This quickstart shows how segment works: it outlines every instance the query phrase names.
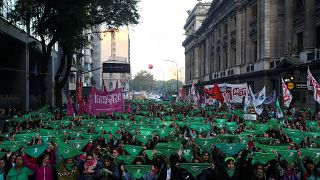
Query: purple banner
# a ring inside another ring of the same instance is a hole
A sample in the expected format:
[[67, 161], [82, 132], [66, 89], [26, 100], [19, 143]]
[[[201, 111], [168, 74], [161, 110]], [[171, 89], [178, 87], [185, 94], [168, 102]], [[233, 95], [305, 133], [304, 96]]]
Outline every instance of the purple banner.
[[99, 90], [95, 89], [97, 88], [92, 88], [90, 94], [89, 98], [87, 102], [87, 113], [89, 114], [98, 115], [102, 113], [111, 114], [114, 112], [120, 112], [118, 113], [124, 112], [124, 101], [122, 95], [122, 91], [121, 89], [117, 89], [113, 91], [107, 92]]

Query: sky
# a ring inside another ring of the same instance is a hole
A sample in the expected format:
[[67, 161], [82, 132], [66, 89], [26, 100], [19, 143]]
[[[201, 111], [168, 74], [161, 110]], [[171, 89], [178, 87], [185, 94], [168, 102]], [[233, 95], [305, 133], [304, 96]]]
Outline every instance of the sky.
[[[138, 5], [138, 9], [141, 17], [140, 16], [139, 24], [134, 26], [130, 27], [130, 54], [132, 78], [141, 70], [147, 70], [158, 80], [167, 80], [168, 69], [173, 66], [175, 67], [175, 63], [164, 61], [162, 60], [169, 60], [177, 62], [178, 67], [184, 67], [184, 48], [181, 44], [185, 38], [183, 26], [184, 26], [187, 18], [188, 17], [187, 10], [192, 10], [198, 1], [199, 0], [141, 0]], [[153, 65], [153, 70], [148, 68], [149, 63]], [[204, 0], [201, 2], [209, 2]]]

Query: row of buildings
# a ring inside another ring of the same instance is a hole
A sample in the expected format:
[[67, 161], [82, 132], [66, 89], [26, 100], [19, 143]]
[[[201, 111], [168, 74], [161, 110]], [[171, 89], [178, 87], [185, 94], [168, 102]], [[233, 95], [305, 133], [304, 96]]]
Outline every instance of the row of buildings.
[[309, 107], [319, 109], [319, 105], [314, 100], [311, 93], [306, 89], [307, 67], [318, 81], [320, 78], [320, 1], [314, 0], [213, 0], [212, 2], [206, 3], [200, 2], [190, 11], [184, 27], [187, 36], [182, 44], [185, 49], [185, 88], [187, 93], [193, 81], [200, 91], [204, 86], [217, 82], [221, 83], [225, 82], [230, 83], [248, 83], [256, 94], [259, 91], [265, 86], [268, 94], [275, 89], [281, 98], [281, 77], [287, 82], [293, 84], [290, 90], [293, 95], [292, 105], [299, 107]]

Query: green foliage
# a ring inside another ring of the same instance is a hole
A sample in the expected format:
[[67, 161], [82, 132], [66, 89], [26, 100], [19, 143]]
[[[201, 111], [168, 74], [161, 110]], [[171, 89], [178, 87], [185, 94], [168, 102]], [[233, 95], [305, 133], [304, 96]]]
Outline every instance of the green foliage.
[[[17, 0], [13, 9], [10, 14], [14, 22], [24, 24], [27, 28], [31, 30], [32, 34], [36, 35], [40, 38], [42, 49], [42, 61], [40, 69], [41, 103], [46, 105], [46, 84], [45, 79], [48, 72], [48, 65], [51, 59], [51, 52], [53, 47], [57, 41], [63, 52], [62, 59], [55, 78], [55, 91], [57, 99], [57, 103], [59, 106], [59, 98], [61, 95], [61, 91], [69, 76], [71, 68], [72, 59], [72, 55], [89, 44], [88, 41], [93, 37], [88, 35], [96, 33], [100, 33], [99, 27], [104, 26], [108, 29], [114, 29], [125, 25], [134, 24], [138, 24], [139, 15], [138, 13], [137, 6], [138, 0], [54, 0]], [[63, 77], [61, 81], [59, 77]]]
[[[160, 94], [175, 93], [177, 89], [177, 81], [174, 79], [173, 79], [166, 81], [155, 81], [153, 75], [148, 72], [144, 70], [138, 72], [134, 79], [130, 81], [130, 88], [135, 91], [144, 91], [158, 93]], [[178, 88], [179, 90], [183, 83], [180, 81], [178, 81]]]
[[130, 83], [131, 88], [136, 91], [144, 91], [151, 92], [153, 90], [155, 82], [153, 75], [148, 72], [144, 70], [140, 71], [139, 71], [132, 81]]

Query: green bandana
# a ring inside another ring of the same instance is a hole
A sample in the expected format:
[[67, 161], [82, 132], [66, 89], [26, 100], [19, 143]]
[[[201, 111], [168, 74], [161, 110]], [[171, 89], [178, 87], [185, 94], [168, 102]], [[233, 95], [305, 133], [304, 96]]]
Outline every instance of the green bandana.
[[218, 138], [195, 138], [195, 140], [196, 144], [205, 149], [209, 149], [210, 148], [212, 144], [218, 143], [219, 139], [218, 141]]
[[212, 166], [208, 163], [180, 163], [179, 166], [184, 169], [185, 169], [192, 174], [195, 179], [202, 171], [211, 167]]
[[287, 164], [293, 165], [295, 163], [295, 159], [299, 158], [298, 157], [297, 154], [297, 150], [279, 150], [277, 151], [281, 156], [281, 158], [286, 160], [289, 163]]
[[247, 145], [246, 144], [238, 143], [231, 143], [227, 144], [223, 143], [224, 144], [215, 144], [215, 146], [221, 150], [225, 155], [230, 156], [236, 155], [238, 153], [242, 150], [246, 148]]
[[138, 179], [140, 178], [149, 171], [150, 171], [152, 166], [150, 165], [124, 165], [124, 168], [131, 173], [131, 176]]
[[79, 155], [83, 154], [83, 152], [82, 152], [78, 149], [72, 146], [61, 141], [58, 141], [59, 151], [61, 156], [65, 159], [72, 158]]
[[275, 151], [284, 150], [288, 149], [289, 145], [288, 144], [273, 146], [269, 145], [265, 145], [257, 143], [255, 143], [257, 147], [265, 152], [271, 152]]
[[88, 144], [88, 140], [72, 140], [68, 141], [69, 144], [74, 147], [81, 150], [82, 149]]
[[211, 127], [211, 126], [210, 124], [200, 123], [190, 123], [190, 127], [191, 129], [195, 129], [196, 131], [201, 133], [205, 131], [209, 131]]
[[126, 164], [130, 164], [135, 160], [136, 156], [128, 155], [120, 155], [116, 158], [118, 158], [118, 160], [122, 161]]
[[270, 127], [268, 124], [256, 124], [255, 129], [255, 130], [263, 132], [267, 131]]
[[133, 156], [137, 156], [143, 149], [143, 148], [142, 146], [128, 145], [124, 145], [124, 147], [123, 147], [125, 151], [129, 153], [129, 154]]
[[137, 135], [136, 136], [135, 135], [136, 139], [144, 144], [148, 144], [147, 143], [151, 138], [151, 136]]
[[254, 160], [262, 163], [262, 164], [266, 164], [271, 160], [275, 159], [276, 157], [274, 153], [269, 153], [255, 152], [253, 156], [253, 158]]
[[74, 163], [66, 163], [65, 166], [68, 171], [71, 171], [75, 168], [76, 164]]
[[227, 173], [229, 177], [232, 177], [234, 175], [235, 169], [234, 168], [232, 169], [227, 170]]
[[81, 135], [84, 139], [89, 140], [94, 140], [98, 138], [99, 136], [99, 134], [93, 133], [92, 134], [86, 133], [81, 133]]
[[47, 149], [48, 145], [49, 144], [44, 144], [46, 145], [41, 145], [27, 146], [24, 151], [25, 151], [25, 153], [34, 158], [37, 158], [38, 157]]
[[142, 130], [143, 129], [139, 130], [140, 134], [144, 136], [151, 136], [153, 132], [153, 129], [144, 129]]
[[182, 154], [183, 157], [189, 162], [191, 162], [193, 158], [192, 150], [190, 149], [183, 149]]
[[303, 154], [308, 157], [312, 159], [316, 165], [320, 160], [320, 148], [303, 148], [301, 149]]
[[218, 123], [224, 124], [228, 121], [225, 119], [217, 118], [214, 120]]

